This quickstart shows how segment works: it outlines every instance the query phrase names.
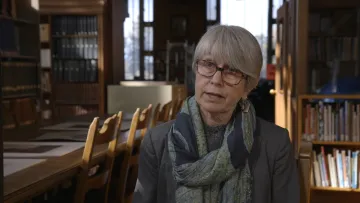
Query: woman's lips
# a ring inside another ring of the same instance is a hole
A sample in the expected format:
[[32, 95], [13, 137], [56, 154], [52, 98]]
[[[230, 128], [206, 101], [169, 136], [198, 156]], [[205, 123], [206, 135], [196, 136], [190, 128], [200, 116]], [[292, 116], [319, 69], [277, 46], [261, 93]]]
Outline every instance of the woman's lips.
[[210, 92], [205, 92], [205, 93], [208, 97], [215, 98], [225, 98], [221, 95], [216, 93]]

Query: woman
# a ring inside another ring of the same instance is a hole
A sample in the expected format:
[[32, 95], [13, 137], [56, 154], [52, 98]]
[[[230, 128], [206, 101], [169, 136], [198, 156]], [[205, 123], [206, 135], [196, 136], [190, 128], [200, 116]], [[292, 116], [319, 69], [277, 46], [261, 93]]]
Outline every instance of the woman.
[[229, 203], [299, 203], [299, 189], [296, 165], [287, 130], [256, 117], [252, 104], [246, 99], [248, 94], [257, 84], [263, 61], [260, 47], [255, 37], [242, 27], [218, 25], [211, 28], [203, 35], [196, 48], [194, 56], [193, 69], [196, 74], [195, 85], [195, 96], [187, 99], [175, 120], [160, 125], [150, 130], [143, 140], [140, 154], [138, 178], [133, 200], [134, 203], [210, 203], [214, 202]]

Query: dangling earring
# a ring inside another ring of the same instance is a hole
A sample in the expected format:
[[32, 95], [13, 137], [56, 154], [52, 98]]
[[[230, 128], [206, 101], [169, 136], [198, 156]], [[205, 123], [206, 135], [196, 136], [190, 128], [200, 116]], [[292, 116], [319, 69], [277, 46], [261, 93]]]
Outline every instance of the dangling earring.
[[248, 101], [247, 97], [243, 97], [245, 98], [241, 98], [240, 101], [240, 106], [242, 111], [244, 112], [248, 112], [250, 105], [249, 101]]

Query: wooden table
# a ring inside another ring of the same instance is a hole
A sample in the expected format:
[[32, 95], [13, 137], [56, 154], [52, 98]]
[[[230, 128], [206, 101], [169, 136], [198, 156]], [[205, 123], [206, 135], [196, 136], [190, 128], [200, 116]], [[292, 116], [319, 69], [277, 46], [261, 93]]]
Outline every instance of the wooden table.
[[[87, 131], [88, 130], [91, 123], [91, 120], [90, 122], [86, 121], [66, 121], [68, 122], [64, 122], [53, 125], [50, 125], [42, 128], [39, 130], [46, 131], [76, 131], [83, 130]], [[125, 131], [129, 130], [131, 125], [131, 121], [125, 120], [123, 120], [121, 124], [121, 128], [120, 131]], [[99, 126], [100, 128], [103, 124], [104, 120], [100, 120]]]
[[[43, 192], [47, 189], [59, 184], [66, 180], [70, 179], [76, 175], [80, 169], [82, 158], [83, 149], [81, 148], [63, 156], [50, 158], [45, 161], [4, 177], [4, 200], [6, 203], [22, 201], [26, 200], [26, 199]], [[107, 151], [107, 145], [96, 146], [93, 154], [94, 160], [94, 164], [98, 163], [104, 159]], [[119, 138], [119, 141], [117, 147], [117, 154], [119, 154], [126, 148], [127, 133], [122, 133]], [[139, 133], [137, 133], [136, 142], [138, 145], [141, 141]]]
[[32, 166], [40, 163], [46, 161], [46, 159], [36, 159], [32, 158], [28, 159], [22, 158], [5, 158], [3, 159], [4, 171], [4, 177], [30, 167]]
[[58, 157], [63, 156], [76, 150], [84, 148], [85, 142], [4, 142], [3, 147], [3, 156], [6, 158], [43, 158]]

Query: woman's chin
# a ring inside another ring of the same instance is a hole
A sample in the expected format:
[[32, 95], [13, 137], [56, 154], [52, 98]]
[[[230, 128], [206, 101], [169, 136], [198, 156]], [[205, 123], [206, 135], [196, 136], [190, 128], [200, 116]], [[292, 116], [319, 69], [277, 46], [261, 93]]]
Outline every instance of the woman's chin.
[[220, 104], [217, 104], [204, 102], [204, 104], [201, 104], [202, 109], [207, 112], [210, 113], [221, 113], [225, 111], [224, 105]]

